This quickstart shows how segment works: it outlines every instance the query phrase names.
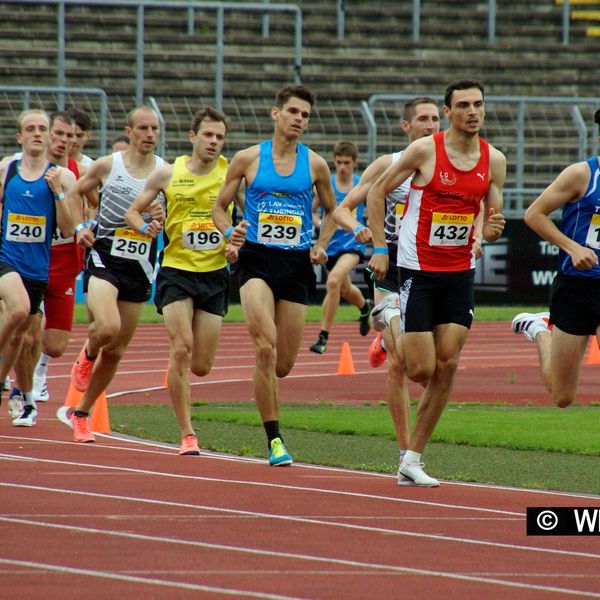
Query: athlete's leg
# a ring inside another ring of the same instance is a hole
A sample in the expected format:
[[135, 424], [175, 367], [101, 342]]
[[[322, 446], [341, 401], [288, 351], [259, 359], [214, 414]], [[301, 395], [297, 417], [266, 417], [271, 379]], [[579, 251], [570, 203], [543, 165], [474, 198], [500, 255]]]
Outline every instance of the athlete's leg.
[[[348, 292], [350, 281], [348, 275], [356, 266], [359, 260], [359, 256], [355, 254], [342, 254], [338, 259], [333, 268], [327, 273], [326, 294], [323, 303], [322, 311], [321, 330], [329, 332], [333, 324], [334, 318], [340, 303], [341, 291], [344, 286]], [[360, 308], [364, 303], [364, 297], [362, 302]]]
[[[108, 342], [102, 346], [93, 369], [89, 385], [77, 407], [79, 411], [89, 412], [97, 398], [108, 386], [112, 380], [122, 357], [137, 327], [142, 309], [143, 303], [136, 302], [117, 301], [118, 321], [121, 325], [117, 335], [110, 338]], [[108, 339], [100, 336], [99, 339]], [[95, 312], [93, 317], [97, 318]]]
[[295, 364], [303, 335], [306, 317], [306, 305], [300, 303], [281, 300], [276, 303], [275, 310], [275, 320], [277, 335], [276, 366], [276, 375], [280, 378], [287, 376]]
[[12, 353], [11, 363], [8, 359], [8, 354], [11, 350], [7, 345], [17, 328], [24, 324], [29, 317], [30, 309], [29, 297], [19, 274], [15, 272], [8, 272], [0, 277], [0, 297], [2, 301], [0, 304], [0, 355], [4, 358], [0, 364], [0, 374], [2, 374], [0, 381], [4, 381], [10, 370], [11, 365], [19, 354]]
[[191, 297], [166, 304], [162, 309], [165, 325], [170, 341], [170, 359], [167, 379], [168, 389], [175, 413], [183, 436], [195, 433], [191, 424], [190, 401], [189, 374], [193, 342], [192, 322], [193, 318], [193, 301]]
[[[410, 449], [415, 452], [422, 453], [447, 403], [452, 387], [461, 351], [468, 334], [468, 328], [454, 323], [435, 326], [433, 336], [435, 343], [435, 355], [436, 367], [420, 399], [417, 414], [415, 425], [410, 442]], [[425, 337], [424, 333], [412, 333], [403, 335], [403, 343], [405, 338], [417, 336]], [[412, 349], [408, 344], [404, 346], [407, 363]]]
[[255, 366], [253, 378], [254, 393], [257, 406], [263, 422], [277, 421], [279, 417], [279, 405], [278, 386], [276, 378], [275, 369], [277, 358], [277, 332], [275, 322], [275, 305], [273, 293], [265, 281], [258, 278], [250, 278], [240, 289], [240, 298], [246, 324], [253, 342], [255, 354]]
[[536, 343], [540, 344], [539, 338], [544, 335], [548, 340], [551, 338], [550, 358], [546, 367], [544, 380], [550, 380], [549, 389], [553, 403], [562, 408], [569, 406], [575, 400], [579, 379], [580, 369], [588, 343], [589, 336], [581, 335], [574, 335], [566, 333], [554, 325], [551, 336], [547, 334], [537, 334]]

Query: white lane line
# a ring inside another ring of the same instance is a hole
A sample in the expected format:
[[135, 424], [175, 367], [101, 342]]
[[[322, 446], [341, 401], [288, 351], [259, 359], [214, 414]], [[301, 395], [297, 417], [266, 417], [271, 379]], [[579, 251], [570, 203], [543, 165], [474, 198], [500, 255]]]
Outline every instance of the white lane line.
[[245, 597], [258, 598], [272, 600], [302, 600], [297, 597], [286, 596], [264, 593], [202, 585], [192, 584], [184, 582], [171, 581], [158, 579], [127, 575], [115, 572], [84, 569], [62, 565], [7, 559], [0, 557], [0, 563], [22, 567], [27, 566], [33, 569], [40, 569], [62, 573], [74, 574], [106, 579], [130, 582], [158, 586], [196, 591], [207, 592], [238, 597]]
[[[488, 490], [498, 490], [513, 493], [549, 496], [556, 496], [562, 498], [587, 499], [600, 499], [599, 495], [561, 491], [543, 490], [471, 482], [443, 481], [444, 486], [457, 486]], [[128, 446], [110, 445], [101, 446], [102, 449], [121, 450], [127, 452], [136, 452], [156, 454], [162, 456], [168, 455], [180, 459], [172, 451], [178, 449], [178, 445], [158, 442], [120, 434], [106, 434], [96, 433], [97, 436], [111, 441], [122, 440], [137, 446], [145, 446], [166, 450], [142, 450]], [[395, 480], [396, 476], [391, 474], [346, 469], [338, 467], [300, 463], [295, 463], [294, 468], [325, 473], [324, 478], [330, 473], [339, 473], [354, 477], [370, 477], [391, 479]], [[265, 459], [260, 458], [225, 454], [201, 449], [201, 458], [207, 458], [213, 460], [222, 460], [232, 462], [246, 462], [256, 464], [265, 464]], [[72, 446], [74, 442], [47, 438], [35, 438], [20, 436], [9, 436], [0, 434], [0, 440], [4, 439], [12, 441], [17, 440], [24, 442], [40, 442], [46, 444], [67, 445]], [[14, 455], [4, 455], [0, 454], [0, 458], [11, 459]], [[411, 502], [409, 500], [394, 498], [387, 498], [391, 500]], [[432, 503], [432, 505], [447, 506], [451, 505]], [[22, 459], [37, 460], [29, 457], [22, 457]], [[428, 501], [419, 501], [420, 504], [428, 504]], [[377, 498], [386, 499], [386, 497], [374, 496]], [[477, 507], [470, 507], [475, 511]], [[512, 513], [521, 515], [523, 513]]]
[[[16, 524], [73, 531], [89, 534], [96, 534], [131, 539], [197, 547], [255, 555], [340, 565], [416, 575], [438, 577], [461, 581], [474, 582], [517, 589], [536, 590], [586, 597], [600, 598], [600, 593], [589, 592], [580, 590], [502, 580], [492, 577], [491, 578], [440, 571], [420, 569], [395, 565], [388, 565], [313, 555], [264, 550], [262, 549], [216, 544], [196, 541], [111, 531], [41, 522], [36, 522], [29, 520], [7, 519], [0, 520]], [[18, 561], [10, 561], [14, 564], [23, 564]]]
[[[397, 503], [404, 504], [415, 504], [421, 506], [440, 507], [444, 509], [449, 509], [488, 513], [498, 515], [526, 518], [525, 514], [504, 510], [427, 501], [341, 490], [284, 484], [270, 482], [221, 478], [198, 475], [192, 475], [116, 466], [81, 462], [38, 458], [34, 460], [39, 463], [86, 468], [103, 471], [110, 473], [123, 473], [145, 475], [178, 479], [252, 487], [263, 487], [270, 490], [275, 489], [289, 490], [297, 492], [313, 493]], [[69, 471], [62, 470], [63, 476], [69, 476]], [[0, 458], [6, 455], [0, 454]]]
[[[216, 513], [220, 513], [289, 522], [322, 526], [371, 533], [391, 535], [401, 537], [449, 542], [455, 544], [463, 544], [535, 553], [584, 558], [600, 559], [600, 554], [521, 545], [469, 538], [463, 538], [438, 534], [433, 534], [338, 522], [324, 519], [306, 518], [294, 516], [209, 506], [207, 505], [176, 502], [165, 500], [80, 491], [81, 490], [0, 482], [0, 487], [31, 491], [73, 495], [144, 504], [166, 507], [185, 508]], [[29, 521], [5, 517], [0, 517], [4, 521]]]

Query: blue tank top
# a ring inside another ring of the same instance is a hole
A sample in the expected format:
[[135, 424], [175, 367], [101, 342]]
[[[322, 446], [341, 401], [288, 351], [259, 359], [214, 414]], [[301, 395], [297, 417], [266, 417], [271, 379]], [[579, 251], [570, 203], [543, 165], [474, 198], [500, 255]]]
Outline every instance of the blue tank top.
[[256, 243], [271, 247], [287, 250], [306, 250], [310, 248], [312, 233], [312, 219], [313, 185], [310, 170], [308, 146], [298, 143], [295, 169], [289, 176], [282, 176], [276, 172], [272, 157], [272, 140], [260, 143], [259, 163], [255, 179], [245, 190], [245, 206], [244, 217], [250, 224], [247, 230], [247, 240]]
[[[585, 193], [578, 201], [565, 204], [562, 210], [562, 216], [559, 226], [561, 232], [581, 245], [593, 249], [600, 260], [600, 167], [597, 156], [587, 159], [591, 174], [590, 179]], [[559, 272], [565, 275], [586, 278], [600, 279], [600, 263], [590, 269], [582, 270], [575, 269], [569, 255], [561, 250], [558, 256], [559, 263], [558, 268]]]
[[[2, 227], [2, 235], [0, 241], [0, 260], [14, 267], [19, 274], [28, 279], [44, 281], [48, 279], [52, 235], [56, 227], [55, 202], [51, 191], [43, 176], [34, 181], [23, 180], [19, 172], [20, 160], [11, 162], [8, 168], [5, 182], [1, 221]], [[50, 162], [45, 170], [51, 167]]]
[[[348, 232], [343, 229], [338, 227], [332, 237], [327, 248], [327, 253], [329, 257], [352, 251], [357, 251], [364, 254], [365, 250], [365, 246], [358, 243], [355, 238], [353, 233]], [[348, 192], [341, 192], [336, 186], [335, 179], [335, 175], [332, 175], [331, 180], [335, 196], [336, 206], [340, 204], [346, 196]], [[360, 203], [353, 211], [355, 218], [364, 226], [363, 214], [364, 210], [364, 203]], [[353, 185], [357, 184], [359, 180], [359, 175], [353, 175]]]

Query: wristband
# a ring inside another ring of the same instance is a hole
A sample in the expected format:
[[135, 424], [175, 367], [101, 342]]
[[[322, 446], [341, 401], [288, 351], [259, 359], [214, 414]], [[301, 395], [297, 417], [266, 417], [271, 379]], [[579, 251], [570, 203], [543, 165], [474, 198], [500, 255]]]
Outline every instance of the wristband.
[[142, 234], [146, 234], [145, 233], [149, 227], [149, 225], [148, 223], [144, 223], [141, 227], [140, 229], [140, 233]]
[[388, 255], [389, 253], [389, 251], [387, 247], [375, 247], [373, 250], [373, 254], [379, 254]]
[[76, 234], [80, 232], [82, 230], [87, 227], [88, 223], [88, 221], [85, 221], [75, 226], [74, 230]]
[[234, 225], [230, 225], [227, 229], [224, 234], [225, 239], [229, 239], [230, 236], [234, 229]]
[[360, 231], [366, 228], [364, 227], [366, 226], [358, 224], [353, 230], [353, 232], [355, 235]]
[[54, 200], [55, 200], [59, 201], [64, 199], [65, 197], [64, 191], [59, 193], [53, 193]]

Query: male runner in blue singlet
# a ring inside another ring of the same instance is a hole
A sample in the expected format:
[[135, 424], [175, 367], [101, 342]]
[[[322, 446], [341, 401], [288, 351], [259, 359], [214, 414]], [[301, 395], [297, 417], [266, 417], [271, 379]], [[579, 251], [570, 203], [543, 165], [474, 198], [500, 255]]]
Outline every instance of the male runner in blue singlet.
[[[308, 124], [315, 97], [310, 90], [300, 85], [283, 88], [277, 95], [271, 113], [275, 127], [273, 138], [238, 152], [230, 164], [225, 182], [213, 210], [214, 224], [239, 250], [240, 295], [245, 318], [255, 349], [254, 394], [265, 428], [270, 455], [269, 464], [276, 466], [291, 465], [292, 459], [285, 446], [279, 429], [279, 398], [277, 377], [285, 377], [294, 366], [303, 334], [307, 303], [315, 290], [315, 275], [311, 263], [323, 263], [327, 260], [326, 245], [335, 227], [331, 217], [335, 204], [327, 162], [299, 141]], [[226, 211], [243, 179], [246, 183], [244, 220], [234, 228]], [[313, 188], [317, 191], [324, 213], [319, 239], [311, 250]]]

